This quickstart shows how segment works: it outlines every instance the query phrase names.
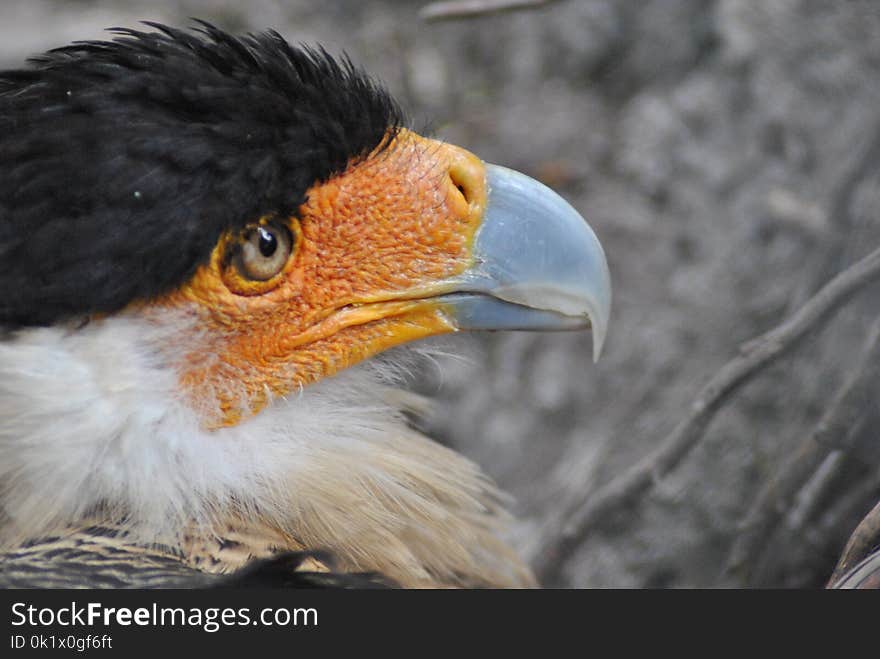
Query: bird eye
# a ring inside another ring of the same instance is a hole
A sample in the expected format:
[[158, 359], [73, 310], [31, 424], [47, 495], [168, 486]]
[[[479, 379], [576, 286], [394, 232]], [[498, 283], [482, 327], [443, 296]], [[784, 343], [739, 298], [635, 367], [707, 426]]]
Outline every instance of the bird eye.
[[289, 258], [292, 251], [293, 241], [290, 231], [285, 227], [269, 224], [259, 226], [245, 231], [242, 237], [238, 262], [238, 267], [241, 275], [251, 280], [264, 281], [271, 279], [283, 269]]

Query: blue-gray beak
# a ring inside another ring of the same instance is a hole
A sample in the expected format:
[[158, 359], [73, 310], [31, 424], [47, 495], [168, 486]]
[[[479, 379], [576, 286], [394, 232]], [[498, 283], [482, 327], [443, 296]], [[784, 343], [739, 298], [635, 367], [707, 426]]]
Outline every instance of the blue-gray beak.
[[611, 308], [611, 286], [609, 270], [603, 249], [591, 227], [573, 207], [545, 185], [520, 173], [503, 167], [487, 164], [487, 207], [475, 238], [473, 266], [452, 281], [455, 293], [443, 296], [443, 302], [451, 308], [458, 329], [477, 330], [524, 329], [535, 330], [566, 330], [592, 328], [594, 360], [598, 359], [605, 339]]

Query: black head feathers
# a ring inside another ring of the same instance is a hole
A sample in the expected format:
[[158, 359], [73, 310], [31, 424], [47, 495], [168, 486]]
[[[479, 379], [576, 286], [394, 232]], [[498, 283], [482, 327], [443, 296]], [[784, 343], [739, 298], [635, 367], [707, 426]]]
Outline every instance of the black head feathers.
[[47, 324], [80, 314], [115, 311], [134, 300], [150, 298], [183, 283], [208, 258], [221, 233], [272, 214], [291, 215], [305, 201], [307, 189], [380, 146], [401, 122], [400, 112], [388, 94], [346, 60], [336, 61], [324, 51], [292, 47], [275, 32], [235, 38], [206, 23], [190, 33], [151, 23], [152, 33], [117, 28], [113, 42], [80, 42], [32, 59], [28, 68], [0, 74], [0, 328]]

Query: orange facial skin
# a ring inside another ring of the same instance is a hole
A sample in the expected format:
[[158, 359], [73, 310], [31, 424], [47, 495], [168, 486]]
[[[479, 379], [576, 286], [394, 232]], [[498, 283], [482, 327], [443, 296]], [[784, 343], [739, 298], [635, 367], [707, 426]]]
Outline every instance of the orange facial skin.
[[461, 273], [472, 264], [472, 243], [486, 204], [485, 170], [480, 160], [466, 151], [401, 129], [385, 148], [352, 165], [334, 178], [311, 189], [297, 216], [286, 220], [295, 242], [291, 255], [281, 272], [267, 281], [248, 281], [226, 258], [229, 242], [240, 237], [223, 236], [207, 264], [199, 269], [187, 285], [150, 305], [151, 310], [189, 306], [198, 317], [197, 333], [181, 373], [181, 383], [209, 427], [233, 425], [264, 407], [272, 396], [282, 396], [395, 345], [455, 329], [434, 297], [450, 290], [442, 281]]

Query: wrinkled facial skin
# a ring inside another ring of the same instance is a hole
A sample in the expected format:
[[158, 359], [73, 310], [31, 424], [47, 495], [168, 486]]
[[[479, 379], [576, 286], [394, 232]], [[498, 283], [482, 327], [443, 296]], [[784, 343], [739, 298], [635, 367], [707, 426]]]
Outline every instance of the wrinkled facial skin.
[[[461, 273], [472, 264], [472, 244], [486, 204], [485, 168], [480, 160], [467, 151], [401, 130], [384, 149], [350, 166], [346, 171], [311, 189], [296, 218], [270, 218], [288, 228], [294, 240], [291, 256], [282, 270], [268, 281], [248, 281], [228, 256], [241, 236], [223, 236], [207, 264], [199, 269], [187, 285], [143, 309], [149, 315], [175, 307], [197, 316], [195, 335], [181, 338], [183, 345], [193, 344], [180, 375], [183, 388], [210, 428], [234, 424], [260, 410], [273, 395], [282, 396], [397, 344], [455, 330], [442, 305], [430, 299], [450, 290], [442, 281]], [[267, 218], [253, 218], [256, 226]]]

